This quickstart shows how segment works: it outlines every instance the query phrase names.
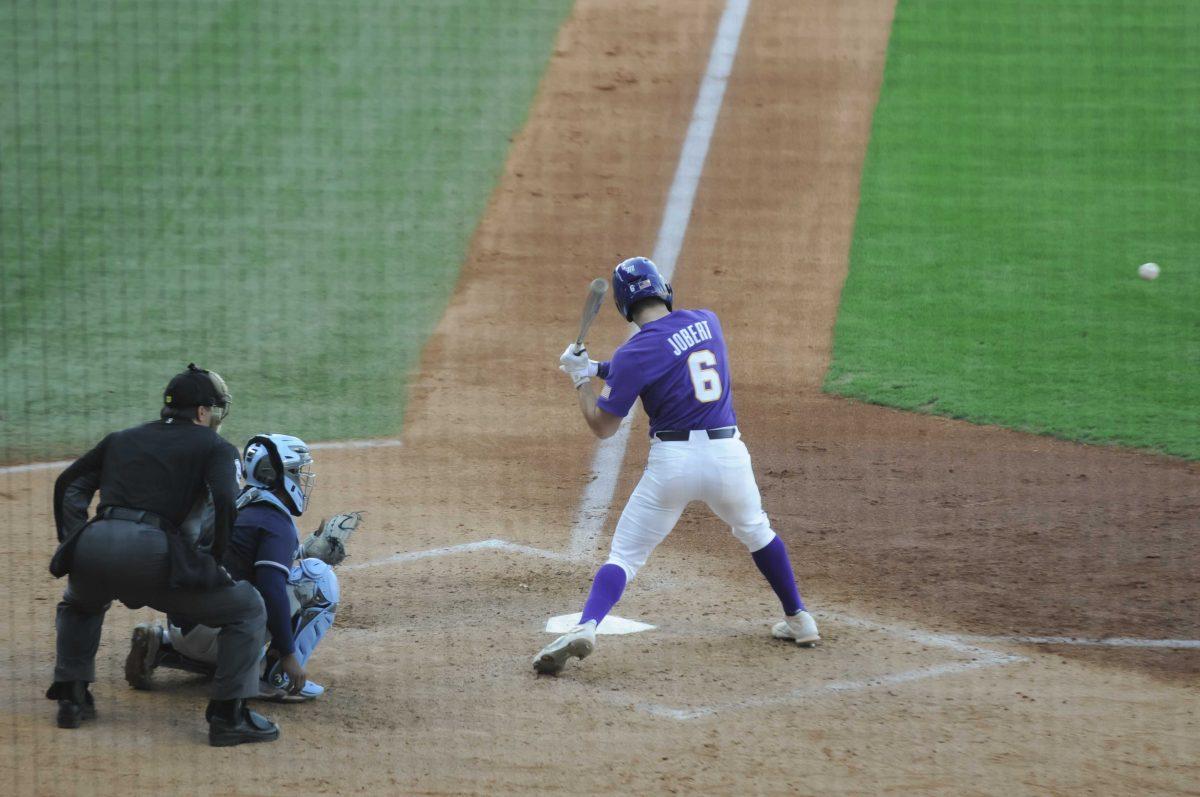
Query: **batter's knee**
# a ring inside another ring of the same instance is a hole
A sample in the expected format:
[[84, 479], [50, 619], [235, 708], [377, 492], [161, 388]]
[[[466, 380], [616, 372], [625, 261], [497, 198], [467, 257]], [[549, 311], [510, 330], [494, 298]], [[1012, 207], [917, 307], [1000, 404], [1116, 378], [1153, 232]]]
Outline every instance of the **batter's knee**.
[[732, 532], [737, 539], [745, 545], [750, 552], [758, 551], [771, 542], [776, 536], [770, 525], [767, 515], [764, 511], [756, 521], [748, 524], [731, 527]]
[[632, 581], [638, 571], [639, 566], [630, 562], [625, 558], [615, 553], [610, 554], [605, 564], [613, 564], [619, 567], [624, 571], [627, 584]]

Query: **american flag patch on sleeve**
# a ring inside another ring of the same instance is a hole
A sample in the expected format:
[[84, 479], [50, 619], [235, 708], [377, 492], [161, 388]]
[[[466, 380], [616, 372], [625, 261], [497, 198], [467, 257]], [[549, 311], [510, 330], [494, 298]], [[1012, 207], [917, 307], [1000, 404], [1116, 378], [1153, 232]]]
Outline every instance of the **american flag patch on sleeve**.
[[600, 397], [604, 399], [609, 399], [611, 395], [611, 386], [606, 384], [601, 390]]

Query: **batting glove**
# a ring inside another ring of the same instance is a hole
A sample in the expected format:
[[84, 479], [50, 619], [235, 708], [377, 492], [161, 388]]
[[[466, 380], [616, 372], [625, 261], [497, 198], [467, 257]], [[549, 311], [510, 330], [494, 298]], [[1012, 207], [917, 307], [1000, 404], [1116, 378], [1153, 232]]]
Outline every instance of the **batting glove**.
[[569, 344], [560, 357], [560, 364], [559, 369], [569, 376], [576, 388], [589, 381], [590, 377], [598, 374], [598, 363], [588, 358], [586, 349], [582, 349], [577, 353], [573, 344]]

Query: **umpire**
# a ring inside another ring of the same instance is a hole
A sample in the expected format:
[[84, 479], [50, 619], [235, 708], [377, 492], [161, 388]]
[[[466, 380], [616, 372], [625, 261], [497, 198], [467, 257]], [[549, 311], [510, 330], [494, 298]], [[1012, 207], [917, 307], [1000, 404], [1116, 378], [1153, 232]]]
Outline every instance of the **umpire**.
[[[88, 684], [95, 680], [95, 662], [104, 616], [114, 597], [132, 609], [147, 606], [220, 629], [216, 670], [207, 712], [210, 745], [221, 746], [278, 739], [278, 726], [245, 706], [244, 700], [258, 694], [265, 624], [264, 602], [252, 584], [233, 581], [218, 564], [227, 543], [235, 512], [237, 451], [215, 431], [229, 410], [230, 397], [222, 378], [190, 363], [187, 370], [173, 377], [164, 392], [164, 406], [157, 421], [110, 434], [60, 474], [54, 489], [54, 513], [60, 545], [49, 566], [56, 578], [69, 574], [68, 584], [57, 610], [57, 655], [53, 684], [46, 696], [58, 700], [58, 727], [73, 729], [96, 714]], [[201, 511], [209, 495], [216, 515], [212, 555], [199, 551], [179, 529], [190, 514]], [[87, 509], [97, 488], [101, 494], [96, 515], [88, 522]]]

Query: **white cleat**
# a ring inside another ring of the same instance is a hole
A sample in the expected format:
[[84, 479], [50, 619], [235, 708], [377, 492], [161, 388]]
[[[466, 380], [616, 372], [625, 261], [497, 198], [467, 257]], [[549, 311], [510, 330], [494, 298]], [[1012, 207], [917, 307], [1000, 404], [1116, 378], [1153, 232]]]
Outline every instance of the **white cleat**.
[[542, 649], [533, 660], [533, 668], [540, 674], [556, 674], [561, 671], [570, 657], [582, 659], [593, 653], [595, 645], [596, 622], [592, 620], [585, 624], [576, 626]]
[[284, 675], [279, 686], [274, 685], [265, 679], [259, 681], [259, 692], [257, 699], [283, 703], [291, 703], [304, 702], [318, 698], [325, 692], [325, 688], [321, 685], [312, 681], [308, 680], [298, 693], [292, 694], [288, 689], [288, 680]]
[[778, 639], [793, 640], [800, 646], [813, 647], [820, 639], [818, 628], [812, 616], [806, 611], [802, 611], [793, 616], [788, 616], [782, 621], [775, 624], [772, 629], [772, 636]]

